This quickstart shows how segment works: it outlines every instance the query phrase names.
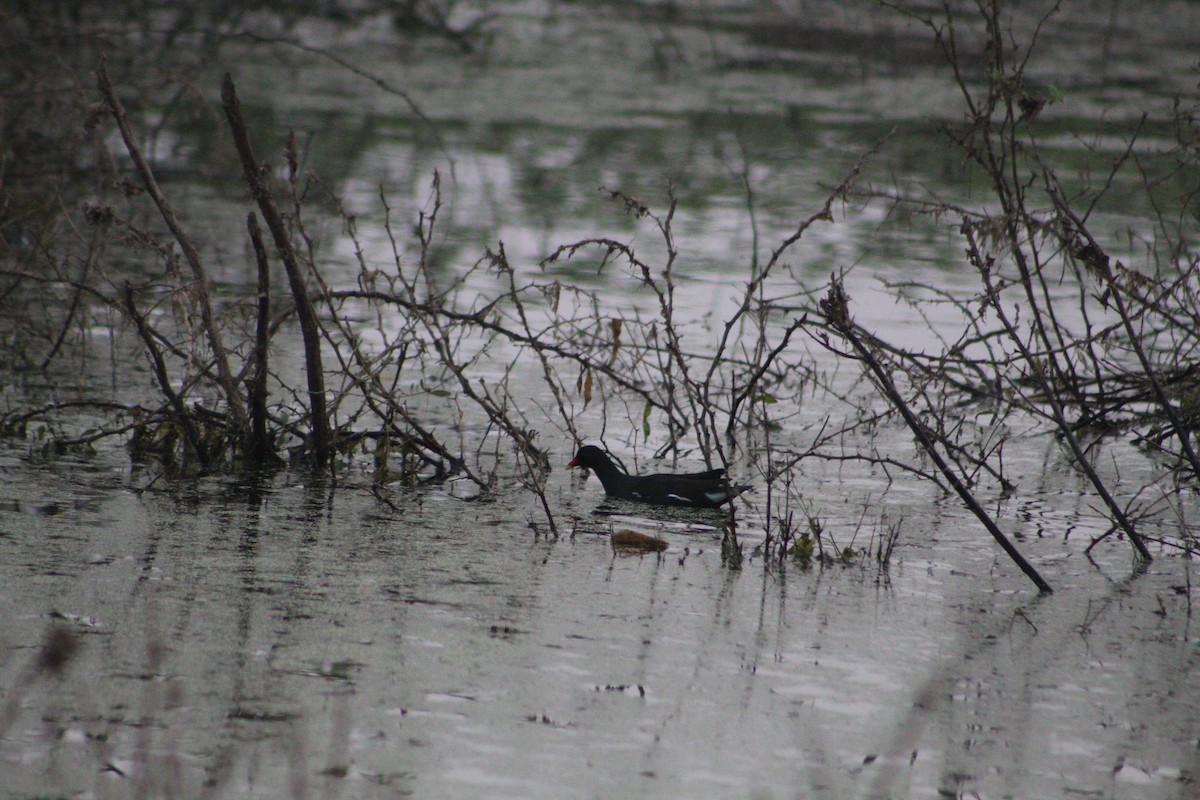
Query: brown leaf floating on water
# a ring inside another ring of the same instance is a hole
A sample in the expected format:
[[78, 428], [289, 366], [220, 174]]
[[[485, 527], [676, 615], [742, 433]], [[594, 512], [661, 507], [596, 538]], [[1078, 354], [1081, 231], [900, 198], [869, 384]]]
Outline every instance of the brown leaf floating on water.
[[632, 551], [659, 552], [666, 550], [669, 545], [662, 539], [630, 530], [614, 531], [611, 536], [612, 548]]

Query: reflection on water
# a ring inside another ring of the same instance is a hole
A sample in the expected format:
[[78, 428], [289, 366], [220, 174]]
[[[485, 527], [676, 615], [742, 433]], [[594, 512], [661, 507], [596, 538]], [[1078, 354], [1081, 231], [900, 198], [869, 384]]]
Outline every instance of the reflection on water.
[[[0, 787], [7, 796], [172, 797], [901, 797], [1186, 796], [1196, 776], [1195, 649], [1187, 569], [1166, 556], [1132, 577], [1125, 543], [1111, 539], [1082, 554], [1107, 527], [1070, 465], [1017, 438], [1007, 459], [1024, 484], [1004, 508], [1004, 524], [1058, 591], [1034, 598], [1022, 577], [948, 497], [859, 468], [803, 465], [804, 494], [841, 542], [863, 535], [863, 504], [903, 519], [903, 534], [890, 570], [866, 560], [823, 568], [761, 562], [754, 552], [764, 499], [750, 494], [744, 563], [737, 570], [722, 557], [720, 521], [602, 505], [600, 488], [553, 471], [548, 494], [565, 535], [548, 540], [529, 526], [541, 513], [520, 487], [502, 487], [497, 497], [465, 503], [446, 488], [395, 489], [386, 508], [351, 466], [333, 487], [290, 472], [247, 485], [231, 480], [150, 483], [132, 475], [121, 451], [47, 464], [18, 449], [0, 454], [0, 646]], [[709, 337], [763, 253], [795, 228], [866, 148], [899, 125], [871, 179], [926, 186], [950, 198], [972, 190], [925, 123], [955, 107], [953, 87], [929, 60], [923, 33], [871, 11], [804, 3], [780, 21], [777, 8], [633, 4], [602, 15], [581, 3], [501, 5], [482, 56], [424, 43], [400, 50], [394, 32], [313, 24], [299, 32], [410, 93], [430, 123], [391, 93], [306, 50], [268, 59], [249, 47], [235, 66], [259, 130], [298, 128], [310, 161], [352, 212], [369, 263], [392, 265], [391, 243], [381, 227], [381, 190], [401, 220], [427, 207], [433, 170], [444, 172], [448, 204], [435, 261], [452, 278], [498, 240], [528, 274], [558, 245], [593, 235], [622, 235], [648, 256], [662, 246], [597, 187], [619, 188], [664, 206], [668, 185], [681, 202], [675, 230], [681, 245], [678, 310], [692, 336]], [[800, 295], [844, 267], [863, 322], [907, 347], [938, 342], [897, 296], [973, 286], [946, 220], [894, 217], [847, 201], [834, 224], [811, 230], [773, 293]], [[1181, 79], [1194, 4], [1169, 3], [1156, 12], [1179, 24], [1135, 25], [1133, 5], [1067, 11], [1045, 30], [1052, 57], [1036, 65], [1069, 99], [1046, 113], [1048, 126], [1162, 101]], [[202, 220], [223, 287], [249, 285], [240, 243], [223, 245], [246, 212], [234, 170], [205, 184], [194, 176], [171, 186], [189, 220]], [[545, 277], [595, 290], [627, 315], [656, 312], [630, 272], [582, 261], [547, 265]], [[357, 280], [354, 246], [337, 220], [314, 224], [322, 267], [335, 285]], [[159, 149], [220, 165], [222, 141], [197, 128], [164, 133]], [[614, 554], [608, 535], [627, 527], [665, 539], [663, 553]], [[804, 437], [821, 421], [823, 409], [778, 409], [782, 433]], [[550, 428], [541, 442], [564, 462], [574, 443]], [[1110, 234], [1140, 209], [1098, 210]], [[1091, 157], [1067, 139], [1054, 141], [1068, 158]]]
[[[1025, 551], [1055, 577], [1056, 595], [1034, 598], [1013, 569], [953, 507], [922, 515], [914, 506], [894, 565], [885, 574], [868, 565], [807, 570], [781, 569], [749, 559], [740, 571], [727, 569], [713, 533], [663, 522], [666, 553], [616, 558], [604, 534], [537, 540], [524, 524], [517, 495], [490, 505], [448, 504], [438, 493], [408, 496], [402, 512], [384, 515], [364, 484], [348, 483], [335, 491], [276, 483], [253, 490], [212, 486], [199, 503], [166, 490], [135, 497], [123, 492], [52, 519], [4, 510], [1, 609], [6, 625], [5, 791], [38, 794], [48, 785], [111, 796], [231, 794], [239, 796], [486, 796], [490, 797], [929, 796], [937, 791], [1022, 796], [1081, 792], [1133, 797], [1148, 785], [1173, 797], [1190, 774], [1197, 725], [1186, 698], [1197, 644], [1188, 622], [1189, 596], [1175, 564], [1164, 563], [1130, 579], [1124, 546], [1103, 547], [1093, 563], [1059, 537], [1028, 539]], [[60, 677], [37, 667], [43, 632], [58, 625], [79, 644]], [[597, 497], [571, 489], [557, 498], [561, 512], [589, 518]], [[8, 491], [36, 497], [22, 477]]]

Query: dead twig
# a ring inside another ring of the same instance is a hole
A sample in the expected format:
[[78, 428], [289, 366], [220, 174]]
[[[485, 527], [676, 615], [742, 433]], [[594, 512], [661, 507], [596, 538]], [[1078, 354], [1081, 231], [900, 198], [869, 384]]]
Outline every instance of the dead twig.
[[311, 449], [314, 465], [320, 468], [330, 463], [333, 455], [333, 445], [327, 410], [324, 377], [320, 347], [320, 324], [306, 289], [303, 273], [284, 222], [272, 198], [266, 174], [256, 159], [241, 112], [232, 77], [227, 72], [222, 81], [222, 101], [247, 182], [271, 233], [279, 255], [284, 264], [296, 307], [304, 345], [309, 403]]
[[223, 343], [211, 302], [209, 277], [196, 248], [184, 230], [166, 197], [161, 190], [148, 163], [144, 158], [124, 109], [107, 73], [103, 59], [97, 69], [97, 84], [101, 94], [122, 135], [126, 148], [142, 179], [145, 188], [154, 201], [161, 215], [179, 244], [193, 274], [195, 291], [205, 331], [217, 368], [217, 378], [237, 428], [245, 438], [249, 433], [248, 418], [243, 400], [235, 382], [228, 361], [228, 352]]
[[995, 523], [941, 454], [927, 430], [911, 409], [897, 389], [889, 374], [862, 341], [849, 314], [848, 299], [839, 277], [833, 275], [827, 296], [821, 301], [821, 309], [830, 325], [842, 335], [871, 372], [877, 384], [887, 400], [902, 416], [922, 447], [957, 494], [1014, 562], [1034, 583], [1040, 591], [1048, 593], [1054, 591], [1032, 565], [1021, 554]]

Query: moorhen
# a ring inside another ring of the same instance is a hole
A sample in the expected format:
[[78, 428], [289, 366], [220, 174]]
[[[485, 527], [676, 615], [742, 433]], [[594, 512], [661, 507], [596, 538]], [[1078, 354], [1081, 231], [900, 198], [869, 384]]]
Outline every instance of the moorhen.
[[595, 473], [603, 485], [607, 496], [661, 505], [706, 508], [717, 508], [750, 487], [731, 485], [725, 477], [723, 468], [698, 473], [678, 474], [657, 474], [645, 476], [628, 475], [615, 465], [604, 451], [593, 445], [586, 445], [580, 448], [568, 467], [589, 469]]

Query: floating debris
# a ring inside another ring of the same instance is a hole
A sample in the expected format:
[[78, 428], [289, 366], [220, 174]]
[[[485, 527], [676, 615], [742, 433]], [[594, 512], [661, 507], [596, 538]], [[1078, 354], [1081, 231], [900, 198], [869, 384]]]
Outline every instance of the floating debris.
[[662, 539], [630, 530], [614, 531], [611, 536], [611, 542], [614, 549], [627, 551], [658, 552], [666, 550], [668, 546], [667, 542]]

